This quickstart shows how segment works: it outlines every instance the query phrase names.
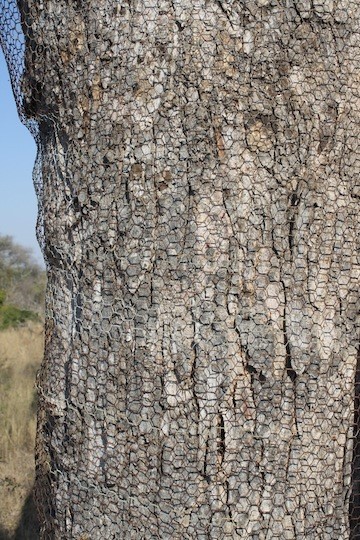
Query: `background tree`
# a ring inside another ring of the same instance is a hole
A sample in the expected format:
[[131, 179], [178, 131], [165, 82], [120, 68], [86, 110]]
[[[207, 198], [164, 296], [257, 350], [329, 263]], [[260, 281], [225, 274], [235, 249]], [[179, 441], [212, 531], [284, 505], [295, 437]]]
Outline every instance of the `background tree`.
[[46, 279], [45, 269], [36, 261], [31, 250], [23, 246], [16, 244], [11, 236], [0, 235], [0, 289], [4, 294], [4, 298], [9, 302], [21, 308], [34, 311], [39, 314], [43, 314], [44, 308], [44, 299]]
[[175, 539], [348, 538], [356, 360], [358, 345], [356, 318], [359, 222], [359, 9], [357, 1], [227, 0], [133, 0], [129, 1], [19, 0], [27, 49], [23, 88], [25, 113], [38, 122], [42, 172], [41, 200], [45, 251], [49, 273], [46, 353], [39, 384], [40, 396], [37, 495], [41, 505], [44, 538], [168, 538]]
[[23, 323], [28, 320], [38, 320], [44, 316], [44, 302], [46, 279], [45, 270], [37, 263], [32, 254], [30, 249], [26, 248], [15, 243], [11, 237], [0, 235], [0, 330]]

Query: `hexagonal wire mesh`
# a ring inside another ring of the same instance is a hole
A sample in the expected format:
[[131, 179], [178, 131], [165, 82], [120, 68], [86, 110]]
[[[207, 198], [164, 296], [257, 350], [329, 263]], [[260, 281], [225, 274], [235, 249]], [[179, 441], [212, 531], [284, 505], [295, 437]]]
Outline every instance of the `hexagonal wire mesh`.
[[44, 538], [140, 539], [310, 539], [359, 538], [359, 323], [357, 314], [359, 265], [359, 8], [355, 0], [299, 0], [96, 0], [0, 0], [0, 38], [9, 68], [20, 115], [38, 142], [39, 154], [34, 176], [40, 204], [39, 235], [48, 266], [46, 352], [38, 383], [37, 496]]

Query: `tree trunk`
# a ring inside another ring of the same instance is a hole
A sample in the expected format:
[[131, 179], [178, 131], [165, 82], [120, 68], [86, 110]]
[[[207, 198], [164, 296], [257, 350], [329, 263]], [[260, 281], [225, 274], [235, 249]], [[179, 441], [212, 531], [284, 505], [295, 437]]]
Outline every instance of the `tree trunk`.
[[25, 80], [23, 84], [25, 113], [39, 122], [43, 181], [41, 196], [44, 241], [49, 270], [46, 355], [39, 379], [40, 408], [37, 447], [37, 494], [42, 514], [42, 539], [199, 539], [282, 539], [348, 539], [356, 359], [358, 350], [356, 309], [359, 268], [359, 102], [359, 8], [355, 1], [187, 0], [43, 0], [19, 0], [27, 49]]

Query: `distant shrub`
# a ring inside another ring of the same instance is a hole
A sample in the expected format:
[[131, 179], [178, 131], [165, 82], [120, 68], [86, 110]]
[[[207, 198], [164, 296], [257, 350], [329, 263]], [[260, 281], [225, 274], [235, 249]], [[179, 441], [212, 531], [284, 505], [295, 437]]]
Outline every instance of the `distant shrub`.
[[6, 298], [6, 293], [5, 291], [0, 289], [0, 306], [3, 306], [4, 303]]
[[1, 294], [0, 297], [0, 331], [8, 328], [17, 326], [31, 320], [35, 321], [39, 319], [39, 316], [35, 313], [31, 311], [27, 310], [23, 310], [16, 307], [12, 305], [7, 305], [1, 302]]
[[30, 250], [15, 243], [11, 237], [0, 235], [0, 305], [5, 304], [5, 299], [1, 300], [1, 291], [5, 292], [8, 304], [17, 306], [23, 310], [30, 310], [43, 316], [46, 281], [46, 274], [44, 269], [34, 258]]

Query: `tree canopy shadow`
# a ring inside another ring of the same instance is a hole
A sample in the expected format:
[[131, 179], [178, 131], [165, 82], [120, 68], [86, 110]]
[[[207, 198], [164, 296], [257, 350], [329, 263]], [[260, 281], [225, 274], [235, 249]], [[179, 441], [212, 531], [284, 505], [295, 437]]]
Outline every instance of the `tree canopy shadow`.
[[0, 526], [0, 540], [10, 540], [11, 538], [9, 534], [3, 529], [4, 528]]
[[24, 503], [20, 519], [14, 536], [12, 540], [39, 540], [40, 537], [39, 532], [39, 522], [37, 517], [37, 513], [34, 500], [34, 488], [32, 488]]
[[39, 540], [40, 537], [39, 532], [39, 524], [34, 501], [33, 488], [28, 495], [24, 503], [19, 521], [15, 532], [13, 535], [7, 531], [0, 525], [0, 540]]

